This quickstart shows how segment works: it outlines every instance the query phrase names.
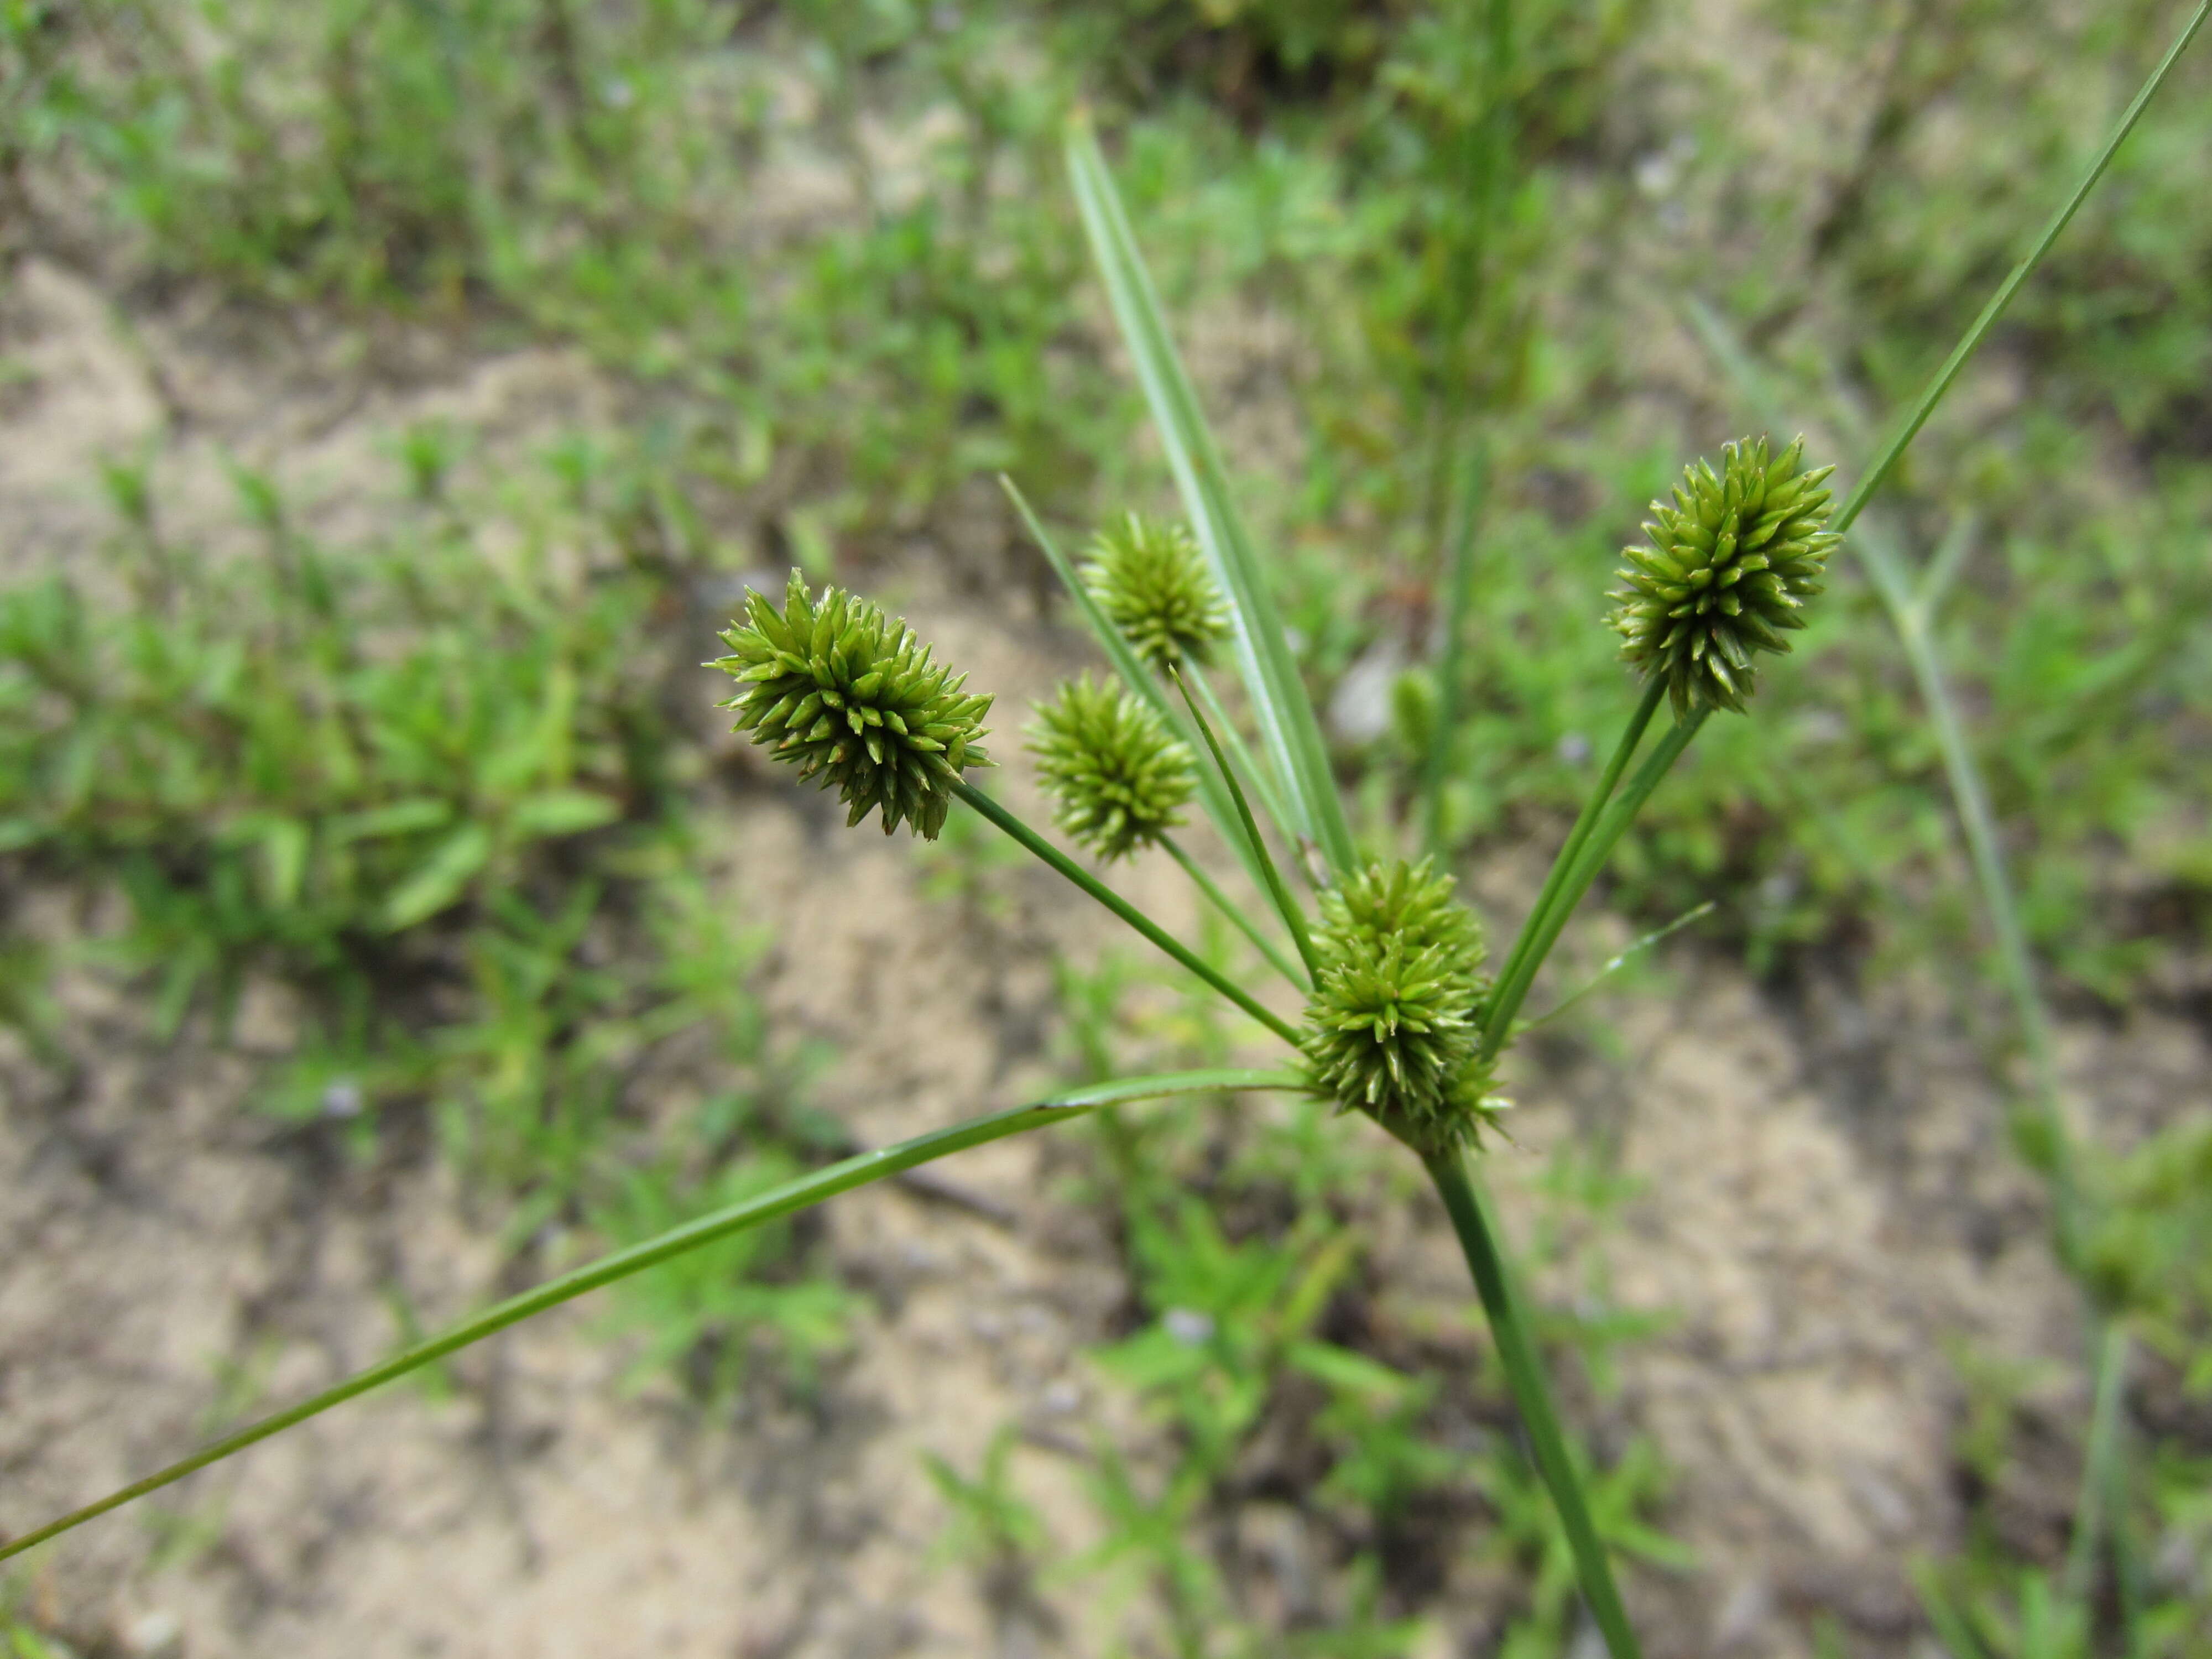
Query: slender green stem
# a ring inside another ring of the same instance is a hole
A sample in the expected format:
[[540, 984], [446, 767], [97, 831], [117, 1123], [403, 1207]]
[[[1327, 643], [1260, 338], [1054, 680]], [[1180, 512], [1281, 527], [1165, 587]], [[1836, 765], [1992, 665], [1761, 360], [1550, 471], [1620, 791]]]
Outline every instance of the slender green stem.
[[1466, 621], [1473, 599], [1475, 534], [1486, 491], [1487, 452], [1479, 445], [1469, 465], [1456, 531], [1449, 554], [1445, 597], [1443, 648], [1439, 667], [1437, 714], [1425, 763], [1422, 786], [1423, 840], [1430, 854], [1441, 854], [1443, 850], [1443, 787], [1461, 710]]
[[1610, 758], [1555, 858], [1534, 906], [1498, 973], [1496, 991], [1483, 1016], [1486, 1032], [1494, 1026], [1504, 1031], [1497, 1012], [1509, 985], [1521, 985], [1513, 1000], [1516, 1008], [1535, 970], [1528, 962], [1594, 828], [1602, 814], [1643, 738], [1666, 690], [1663, 676], [1650, 678]]
[[1298, 1040], [1295, 1029], [1246, 993], [1048, 842], [1006, 808], [963, 781], [951, 786], [957, 796], [1048, 865], [1126, 922], [1152, 943], [1295, 1047]]
[[1511, 1034], [1513, 1019], [1543, 963], [1584, 894], [1641, 808], [1710, 715], [1701, 708], [1672, 727], [1648, 757], [1628, 787], [1614, 799], [1589, 832], [1510, 980], [1501, 980], [1486, 1012], [1480, 1059], [1486, 1062], [1496, 1056]]
[[1427, 1154], [1423, 1160], [1449, 1215], [1479, 1291], [1537, 1462], [1564, 1523], [1584, 1595], [1613, 1659], [1638, 1659], [1639, 1651], [1558, 1419], [1521, 1296], [1515, 1284], [1487, 1206], [1457, 1151]]
[[1525, 1023], [1523, 1029], [1533, 1029], [1556, 1019], [1598, 988], [1601, 983], [1634, 957], [1651, 948], [1680, 929], [1703, 918], [1715, 908], [1717, 902], [1708, 900], [1661, 927], [1644, 934], [1610, 958], [1583, 985], [1542, 1014]]
[[1861, 529], [1851, 543], [1887, 610], [1912, 672], [1941, 754], [1978, 887], [1997, 945], [1998, 965], [2029, 1060], [2039, 1109], [2051, 1145], [2054, 1229], [2060, 1259], [2072, 1270], [2078, 1268], [2081, 1223], [2079, 1185], [2070, 1127], [2064, 1118], [2055, 1051], [2033, 960], [2006, 871], [1993, 811], [1932, 635], [1929, 611], [1915, 595], [1899, 554], [1875, 520]]
[[1237, 781], [1212, 727], [1200, 710], [1182, 673], [1171, 664], [1167, 671], [1170, 680], [1178, 689], [1231, 795], [1242, 828], [1263, 872], [1269, 895], [1291, 936], [1310, 983], [1317, 975], [1316, 959], [1305, 919], [1266, 847], [1243, 792]]
[[2014, 266], [1921, 394], [1918, 400], [1838, 511], [1830, 528], [1839, 533], [1854, 522], [1970, 357], [2087, 197], [2180, 56], [2212, 10], [2212, 0], [2202, 0], [2164, 57], [2127, 107], [2106, 142], [2068, 199], [2052, 216], [2029, 251]]
[[1310, 981], [1252, 921], [1245, 908], [1233, 902], [1174, 836], [1163, 835], [1161, 843], [1212, 904], [1249, 939], [1272, 965], [1301, 992], [1310, 990]]
[[1250, 750], [1240, 730], [1231, 718], [1207, 678], [1194, 662], [1185, 662], [1181, 668], [1222, 737], [1231, 756], [1271, 820], [1287, 842], [1296, 843], [1288, 812], [1274, 784]]
[[1223, 1068], [1164, 1075], [1081, 1087], [1029, 1104], [927, 1133], [892, 1146], [859, 1154], [682, 1224], [495, 1305], [433, 1340], [420, 1343], [287, 1409], [231, 1434], [178, 1462], [21, 1536], [0, 1543], [0, 1560], [20, 1553], [122, 1505], [552, 1307], [710, 1243], [937, 1158], [1127, 1101], [1192, 1092], [1306, 1088], [1304, 1079], [1291, 1073]]

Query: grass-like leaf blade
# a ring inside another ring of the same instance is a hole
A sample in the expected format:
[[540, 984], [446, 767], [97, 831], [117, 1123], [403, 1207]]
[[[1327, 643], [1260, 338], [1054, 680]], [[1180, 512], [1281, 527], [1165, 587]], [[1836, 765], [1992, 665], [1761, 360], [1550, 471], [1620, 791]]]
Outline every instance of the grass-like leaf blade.
[[1304, 1079], [1289, 1073], [1218, 1068], [1121, 1079], [1066, 1091], [1036, 1102], [970, 1120], [842, 1160], [617, 1251], [500, 1304], [427, 1342], [422, 1342], [280, 1413], [254, 1423], [128, 1486], [0, 1546], [3, 1561], [382, 1385], [433, 1364], [528, 1317], [708, 1244], [951, 1154], [1120, 1103], [1175, 1095], [1305, 1088]]
[[1258, 556], [1229, 491], [1225, 466], [1173, 343], [1157, 295], [1086, 115], [1078, 112], [1068, 126], [1066, 156], [1074, 194], [1100, 272], [1198, 540], [1232, 604], [1238, 665], [1271, 763], [1279, 772], [1298, 833], [1312, 842], [1332, 870], [1347, 871], [1356, 857], [1327, 757], [1317, 718], [1289, 647]]

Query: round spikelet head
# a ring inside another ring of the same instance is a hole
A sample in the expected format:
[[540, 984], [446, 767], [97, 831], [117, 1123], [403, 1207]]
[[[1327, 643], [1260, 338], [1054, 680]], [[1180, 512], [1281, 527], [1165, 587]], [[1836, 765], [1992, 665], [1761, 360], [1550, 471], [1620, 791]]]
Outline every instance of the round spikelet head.
[[1230, 636], [1231, 623], [1227, 606], [1197, 545], [1182, 526], [1150, 522], [1131, 512], [1119, 526], [1101, 530], [1081, 571], [1085, 585], [1130, 646], [1157, 672], [1184, 661], [1205, 665], [1216, 644]]
[[748, 593], [745, 619], [723, 632], [731, 653], [713, 662], [738, 681], [738, 693], [720, 706], [736, 711], [734, 727], [799, 769], [801, 780], [821, 775], [823, 788], [836, 787], [849, 809], [848, 825], [879, 809], [886, 836], [903, 820], [927, 839], [937, 838], [963, 769], [992, 765], [979, 745], [991, 697], [963, 694], [965, 678], [931, 662], [931, 653], [906, 623], [867, 600], [831, 586], [816, 600], [794, 568], [781, 613], [758, 592]]
[[1610, 624], [1625, 636], [1624, 657], [1647, 675], [1663, 675], [1678, 720], [1694, 708], [1724, 708], [1741, 712], [1756, 682], [1752, 659], [1758, 652], [1788, 652], [1787, 631], [1801, 628], [1802, 601], [1822, 591], [1826, 562], [1841, 538], [1826, 532], [1831, 495], [1821, 485], [1833, 468], [1802, 471], [1802, 436], [1770, 462], [1765, 438], [1726, 444], [1719, 476], [1703, 460], [1686, 469], [1670, 507], [1654, 501], [1644, 528], [1651, 544], [1626, 549]]
[[1184, 822], [1179, 810], [1189, 801], [1194, 787], [1194, 759], [1188, 748], [1173, 737], [1158, 713], [1117, 684], [1093, 682], [1088, 674], [1063, 684], [1054, 702], [1040, 706], [1026, 745], [1036, 756], [1043, 781], [1054, 803], [1056, 825], [1103, 860], [1110, 862], [1158, 842], [1167, 830]]
[[1486, 951], [1477, 919], [1451, 897], [1451, 878], [1434, 873], [1428, 860], [1414, 866], [1401, 860], [1389, 867], [1373, 864], [1321, 897], [1322, 924], [1314, 936], [1319, 969], [1300, 1042], [1310, 1075], [1344, 1109], [1362, 1109], [1419, 1146], [1438, 1148], [1473, 1143], [1503, 1104], [1489, 1097], [1487, 1077], [1477, 1062], [1476, 1010], [1487, 988], [1480, 971]]

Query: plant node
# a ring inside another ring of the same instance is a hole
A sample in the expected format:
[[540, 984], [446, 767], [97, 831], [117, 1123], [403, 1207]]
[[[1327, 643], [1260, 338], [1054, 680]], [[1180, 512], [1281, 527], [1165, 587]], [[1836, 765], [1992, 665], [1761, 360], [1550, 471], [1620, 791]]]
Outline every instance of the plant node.
[[1480, 970], [1486, 953], [1480, 925], [1472, 913], [1452, 897], [1453, 879], [1434, 872], [1430, 860], [1413, 865], [1401, 860], [1389, 867], [1373, 864], [1321, 896], [1322, 923], [1314, 937], [1319, 970], [1300, 1043], [1316, 1084], [1343, 1109], [1363, 1110], [1423, 1152], [1480, 1142], [1481, 1131], [1504, 1106], [1490, 1094], [1491, 1076], [1479, 1060], [1476, 1012], [1488, 988]]
[[775, 758], [799, 765], [801, 780], [823, 775], [822, 788], [836, 787], [849, 807], [848, 826], [879, 809], [886, 836], [903, 820], [927, 839], [936, 840], [963, 769], [993, 765], [979, 745], [991, 696], [963, 695], [965, 678], [937, 664], [909, 626], [870, 601], [831, 585], [814, 600], [800, 572], [793, 570], [781, 615], [757, 591], [748, 594], [746, 619], [721, 635], [732, 653], [711, 664], [732, 674], [742, 689], [720, 706], [737, 711], [734, 728], [771, 750]]
[[1755, 688], [1754, 653], [1790, 650], [1784, 631], [1802, 628], [1802, 602], [1821, 591], [1826, 562], [1842, 538], [1825, 532], [1831, 495], [1820, 486], [1833, 467], [1801, 472], [1802, 435], [1770, 464], [1765, 437], [1724, 445], [1719, 477], [1704, 459], [1687, 468], [1670, 507], [1655, 501], [1644, 528], [1651, 545], [1627, 548], [1610, 624], [1625, 636], [1624, 656], [1647, 675], [1664, 675], [1676, 719], [1685, 719], [1692, 708], [1723, 708], [1740, 712]]
[[1168, 830], [1183, 822], [1179, 811], [1191, 798], [1194, 787], [1194, 760], [1188, 747], [1173, 737], [1160, 714], [1119, 686], [1085, 676], [1064, 684], [1054, 701], [1039, 707], [1037, 721], [1029, 728], [1029, 744], [1055, 806], [1054, 823], [1103, 862], [1122, 858], [1158, 842]]
[[1184, 661], [1205, 665], [1216, 644], [1230, 636], [1231, 626], [1227, 605], [1191, 534], [1181, 525], [1154, 523], [1130, 512], [1120, 527], [1101, 530], [1081, 571], [1085, 585], [1128, 643], [1157, 672]]

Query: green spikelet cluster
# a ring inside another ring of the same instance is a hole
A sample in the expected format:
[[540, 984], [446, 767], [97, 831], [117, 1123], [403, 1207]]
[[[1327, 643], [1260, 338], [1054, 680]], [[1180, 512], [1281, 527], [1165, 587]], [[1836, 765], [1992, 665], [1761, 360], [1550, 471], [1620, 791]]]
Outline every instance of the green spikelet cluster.
[[1475, 1012], [1487, 988], [1480, 972], [1486, 950], [1475, 916], [1452, 898], [1452, 879], [1434, 872], [1429, 860], [1414, 866], [1401, 860], [1389, 867], [1373, 864], [1321, 897], [1322, 923], [1314, 938], [1320, 968], [1300, 1044], [1315, 1081], [1345, 1109], [1364, 1109], [1402, 1135], [1431, 1147], [1478, 1140], [1481, 1126], [1499, 1109], [1476, 1061]]
[[1609, 623], [1625, 636], [1624, 657], [1648, 675], [1664, 675], [1677, 719], [1696, 708], [1724, 708], [1741, 712], [1756, 684], [1752, 658], [1759, 651], [1789, 652], [1784, 632], [1804, 626], [1798, 613], [1805, 599], [1821, 592], [1826, 561], [1842, 538], [1822, 529], [1829, 519], [1830, 493], [1820, 486], [1833, 467], [1801, 472], [1802, 435], [1770, 464], [1765, 438], [1726, 444], [1719, 477], [1703, 459], [1686, 471], [1671, 507], [1655, 501], [1644, 529], [1652, 544], [1623, 550], [1628, 565], [1618, 573], [1627, 586], [1607, 595], [1619, 601]]
[[1179, 812], [1194, 792], [1194, 761], [1189, 749], [1173, 737], [1159, 714], [1119, 685], [1093, 682], [1088, 675], [1063, 684], [1055, 701], [1041, 706], [1027, 745], [1038, 759], [1041, 775], [1055, 806], [1054, 821], [1061, 830], [1105, 862], [1121, 858], [1157, 842], [1167, 830], [1184, 822]]
[[927, 839], [937, 838], [963, 769], [993, 765], [979, 746], [990, 696], [963, 695], [965, 679], [935, 664], [910, 627], [870, 601], [832, 586], [814, 600], [800, 573], [793, 569], [781, 614], [757, 592], [748, 594], [746, 619], [721, 635], [732, 653], [714, 662], [737, 679], [741, 690], [720, 706], [736, 710], [735, 728], [800, 769], [801, 780], [821, 775], [823, 788], [836, 787], [849, 809], [848, 825], [879, 809], [886, 836], [903, 820]]
[[1101, 531], [1081, 570], [1085, 585], [1133, 649], [1158, 672], [1186, 660], [1204, 665], [1216, 644], [1230, 636], [1231, 623], [1227, 605], [1194, 541], [1182, 525], [1151, 523], [1131, 512], [1120, 527]]

